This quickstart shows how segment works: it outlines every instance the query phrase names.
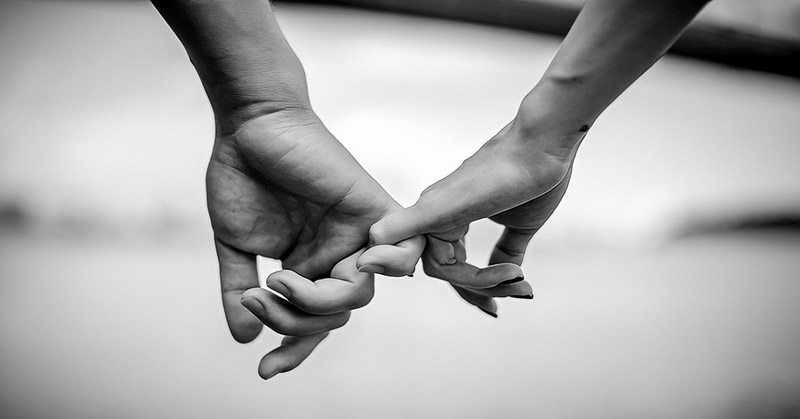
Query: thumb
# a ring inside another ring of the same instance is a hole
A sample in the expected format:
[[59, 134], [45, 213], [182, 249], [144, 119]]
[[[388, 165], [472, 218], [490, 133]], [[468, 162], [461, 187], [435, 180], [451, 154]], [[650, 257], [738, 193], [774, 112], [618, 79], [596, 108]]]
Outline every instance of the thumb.
[[393, 244], [412, 237], [421, 235], [431, 225], [431, 220], [425, 217], [415, 205], [392, 213], [381, 219], [371, 226], [369, 231], [370, 241], [370, 246], [378, 245]]
[[428, 233], [439, 233], [451, 230], [458, 226], [450, 221], [447, 205], [431, 205], [421, 200], [414, 205], [389, 214], [371, 226], [370, 231], [370, 245], [383, 244], [395, 244], [406, 239]]

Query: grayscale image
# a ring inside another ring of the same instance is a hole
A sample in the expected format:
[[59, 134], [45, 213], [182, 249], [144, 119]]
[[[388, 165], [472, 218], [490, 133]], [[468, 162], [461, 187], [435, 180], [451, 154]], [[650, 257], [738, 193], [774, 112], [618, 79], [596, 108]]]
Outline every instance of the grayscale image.
[[547, 418], [782, 419], [800, 417], [800, 0], [9, 0], [0, 5], [0, 418], [262, 418], [425, 419]]

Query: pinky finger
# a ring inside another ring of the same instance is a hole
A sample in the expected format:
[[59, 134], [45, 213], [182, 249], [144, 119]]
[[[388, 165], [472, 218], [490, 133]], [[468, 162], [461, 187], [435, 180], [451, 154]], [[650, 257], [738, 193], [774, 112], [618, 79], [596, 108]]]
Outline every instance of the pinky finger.
[[416, 265], [425, 247], [425, 240], [424, 236], [415, 236], [395, 244], [385, 245], [375, 245], [366, 250], [358, 259], [357, 264], [359, 272], [379, 273], [387, 276], [398, 277], [412, 275]]

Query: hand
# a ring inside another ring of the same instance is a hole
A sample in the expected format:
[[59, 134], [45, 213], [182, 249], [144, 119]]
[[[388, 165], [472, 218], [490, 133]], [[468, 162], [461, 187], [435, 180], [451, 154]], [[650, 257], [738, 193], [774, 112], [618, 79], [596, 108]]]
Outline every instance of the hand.
[[[528, 243], [553, 212], [566, 191], [577, 146], [583, 133], [574, 134], [568, 143], [564, 137], [547, 130], [528, 130], [515, 120], [489, 141], [454, 172], [425, 190], [416, 204], [404, 210], [392, 213], [371, 227], [371, 241], [378, 244], [388, 244], [421, 234], [428, 234], [428, 243], [422, 258], [425, 271], [428, 275], [450, 282], [462, 298], [496, 318], [497, 307], [493, 297], [532, 298], [533, 294], [520, 269]], [[495, 246], [487, 268], [480, 269], [466, 263], [464, 239], [471, 222], [486, 217], [504, 226], [504, 232]], [[358, 260], [359, 265], [389, 263], [389, 259], [370, 248]]]
[[[153, 0], [153, 3], [185, 47], [199, 75], [215, 115], [217, 137], [207, 175], [208, 203], [220, 266], [224, 307], [231, 332], [238, 342], [251, 342], [260, 332], [263, 323], [288, 336], [279, 348], [263, 358], [258, 372], [265, 378], [293, 368], [308, 356], [328, 331], [346, 323], [350, 310], [367, 304], [373, 295], [373, 276], [356, 270], [357, 250], [366, 244], [369, 225], [399, 207], [360, 166], [311, 111], [304, 68], [282, 34], [269, 1]], [[424, 244], [421, 237], [383, 249], [393, 262], [385, 264], [386, 274], [403, 275], [412, 271]], [[258, 287], [256, 254], [282, 260], [284, 270], [268, 277], [268, 286], [288, 299], [293, 305]]]
[[[229, 327], [238, 342], [251, 342], [261, 331], [262, 323], [287, 337], [278, 349], [266, 355], [261, 362], [258, 373], [265, 379], [296, 367], [305, 359], [330, 330], [340, 327], [349, 320], [349, 311], [367, 304], [373, 296], [373, 275], [357, 271], [355, 261], [366, 242], [368, 229], [377, 220], [400, 208], [397, 204], [328, 131], [314, 113], [306, 109], [289, 109], [249, 119], [231, 135], [217, 137], [207, 175], [208, 205], [219, 259], [224, 308]], [[397, 276], [412, 272], [424, 245], [420, 236], [383, 249], [392, 257], [385, 265], [386, 273]], [[281, 259], [283, 270], [268, 277], [268, 287], [286, 297], [292, 304], [259, 287], [255, 255]]]

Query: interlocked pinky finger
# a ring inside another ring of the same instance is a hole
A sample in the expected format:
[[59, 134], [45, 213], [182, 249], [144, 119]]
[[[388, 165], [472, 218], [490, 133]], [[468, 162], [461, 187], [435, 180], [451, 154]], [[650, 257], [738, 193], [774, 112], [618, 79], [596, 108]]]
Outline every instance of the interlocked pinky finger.
[[358, 257], [357, 266], [358, 271], [369, 273], [379, 273], [388, 276], [398, 277], [413, 275], [417, 263], [425, 247], [425, 240], [424, 236], [416, 236], [394, 244], [382, 244], [374, 245], [365, 251], [362, 255]]

